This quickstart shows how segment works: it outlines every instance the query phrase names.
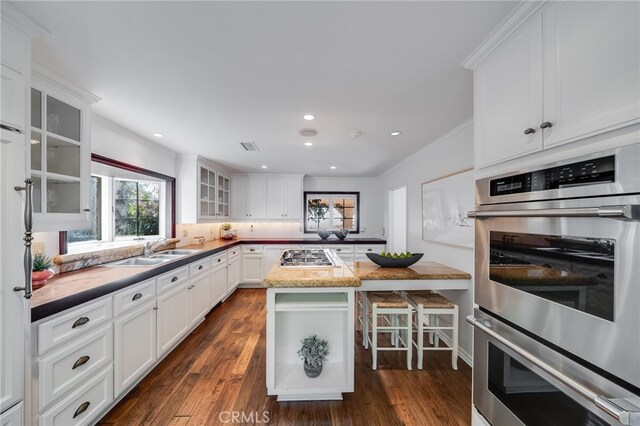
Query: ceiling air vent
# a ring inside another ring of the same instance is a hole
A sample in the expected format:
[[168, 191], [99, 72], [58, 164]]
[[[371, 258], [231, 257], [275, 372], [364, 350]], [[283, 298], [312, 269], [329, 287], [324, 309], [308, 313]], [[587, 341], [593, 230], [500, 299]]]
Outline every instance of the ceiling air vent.
[[304, 129], [300, 129], [298, 133], [302, 136], [305, 137], [313, 137], [317, 135], [318, 134], [318, 130], [310, 128], [302, 128]]
[[248, 151], [260, 151], [255, 143], [255, 142], [240, 142], [240, 143], [245, 150]]

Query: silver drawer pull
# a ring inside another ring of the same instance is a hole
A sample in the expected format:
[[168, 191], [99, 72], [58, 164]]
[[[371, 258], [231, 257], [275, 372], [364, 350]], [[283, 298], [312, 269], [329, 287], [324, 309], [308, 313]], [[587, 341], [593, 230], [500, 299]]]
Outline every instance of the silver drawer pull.
[[139, 299], [143, 297], [143, 295], [142, 294], [138, 292], [139, 293], [137, 293], [133, 296], [132, 301], [138, 300]]
[[371, 252], [374, 251], [370, 248], [366, 250], [369, 252]]
[[87, 402], [83, 402], [76, 410], [73, 416], [73, 418], [75, 418], [83, 413], [87, 410], [90, 405], [90, 402], [86, 401]]
[[248, 251], [253, 252], [255, 252], [255, 250], [256, 249], [252, 248]]
[[221, 262], [221, 258], [220, 257], [217, 261], [219, 264]]
[[610, 399], [595, 392], [574, 380], [537, 357], [491, 329], [491, 325], [490, 321], [475, 318], [472, 314], [466, 318], [469, 323], [499, 342], [540, 369], [568, 387], [603, 411], [625, 425], [637, 424], [631, 421], [632, 417], [640, 416], [640, 408], [636, 411], [627, 410], [619, 406]]
[[74, 364], [72, 368], [72, 370], [74, 370], [79, 367], [85, 364], [90, 360], [90, 356], [81, 356]]
[[90, 320], [89, 318], [85, 317], [81, 317], [77, 319], [72, 326], [72, 328], [76, 328], [83, 325], [87, 324]]
[[338, 252], [343, 250], [339, 248], [335, 250], [338, 251]]
[[176, 277], [175, 275], [171, 280], [171, 282], [176, 282], [178, 279], [177, 275]]
[[199, 265], [198, 270], [202, 270], [203, 269], [203, 265]]

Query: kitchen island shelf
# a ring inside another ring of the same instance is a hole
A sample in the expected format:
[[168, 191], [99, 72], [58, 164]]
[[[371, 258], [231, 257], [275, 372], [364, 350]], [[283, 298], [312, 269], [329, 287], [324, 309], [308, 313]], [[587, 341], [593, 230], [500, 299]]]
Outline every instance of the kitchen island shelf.
[[348, 296], [343, 292], [335, 293], [281, 293], [277, 294], [275, 304], [276, 312], [297, 311], [348, 311]]
[[338, 362], [324, 363], [322, 373], [318, 378], [310, 378], [306, 376], [303, 368], [302, 361], [295, 363], [277, 364], [275, 370], [275, 390], [277, 391], [279, 400], [302, 400], [312, 397], [317, 397], [315, 399], [326, 399], [331, 400], [342, 399], [341, 395], [344, 389], [348, 387], [348, 367], [346, 363]]

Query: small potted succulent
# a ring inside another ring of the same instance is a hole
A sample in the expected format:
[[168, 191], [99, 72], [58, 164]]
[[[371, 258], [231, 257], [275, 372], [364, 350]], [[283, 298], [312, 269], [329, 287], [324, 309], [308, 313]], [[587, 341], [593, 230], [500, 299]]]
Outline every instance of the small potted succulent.
[[54, 271], [51, 269], [52, 263], [50, 259], [43, 254], [36, 254], [33, 259], [32, 268], [32, 285], [33, 289], [37, 289], [42, 287], [46, 284], [48, 279], [54, 275]]
[[221, 239], [233, 239], [232, 224], [230, 223], [222, 223], [220, 227], [220, 235]]
[[301, 348], [297, 353], [300, 358], [304, 360], [304, 370], [306, 375], [311, 378], [316, 378], [322, 373], [323, 363], [326, 359], [329, 353], [328, 343], [325, 339], [320, 339], [315, 335], [303, 339]]

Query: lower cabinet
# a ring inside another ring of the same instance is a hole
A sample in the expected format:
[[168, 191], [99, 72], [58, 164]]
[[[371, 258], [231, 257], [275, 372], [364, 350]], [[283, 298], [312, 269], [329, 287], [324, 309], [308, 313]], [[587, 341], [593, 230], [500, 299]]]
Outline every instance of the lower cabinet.
[[47, 426], [50, 425], [66, 425], [82, 426], [94, 423], [97, 415], [109, 406], [113, 399], [113, 371], [111, 366], [80, 386], [71, 394], [39, 417], [38, 424]]
[[260, 284], [262, 281], [262, 265], [263, 259], [262, 254], [243, 254], [242, 263], [242, 273], [241, 282], [249, 284]]
[[[213, 258], [212, 263], [211, 276], [210, 285], [210, 307], [214, 306], [222, 300], [223, 300], [227, 292], [227, 263], [226, 258], [222, 259]], [[220, 260], [220, 263], [217, 261]]]
[[240, 282], [240, 256], [236, 255], [235, 257], [230, 257], [228, 261], [227, 284], [227, 295], [233, 292]]
[[200, 321], [210, 309], [209, 289], [210, 285], [210, 275], [208, 272], [192, 279], [191, 284], [187, 287], [188, 291], [188, 308], [190, 320], [189, 325], [192, 325]]
[[143, 375], [147, 369], [153, 365], [156, 359], [156, 303], [153, 301], [129, 313], [116, 318], [114, 322], [114, 393], [116, 398], [130, 385]]
[[189, 289], [190, 283], [187, 282], [172, 290], [158, 296], [157, 301], [157, 333], [156, 350], [158, 358], [162, 356], [175, 345], [188, 330], [191, 325], [191, 319], [189, 313]]
[[0, 417], [0, 426], [22, 426], [25, 424], [24, 419], [24, 403], [20, 402], [11, 408], [7, 409]]

